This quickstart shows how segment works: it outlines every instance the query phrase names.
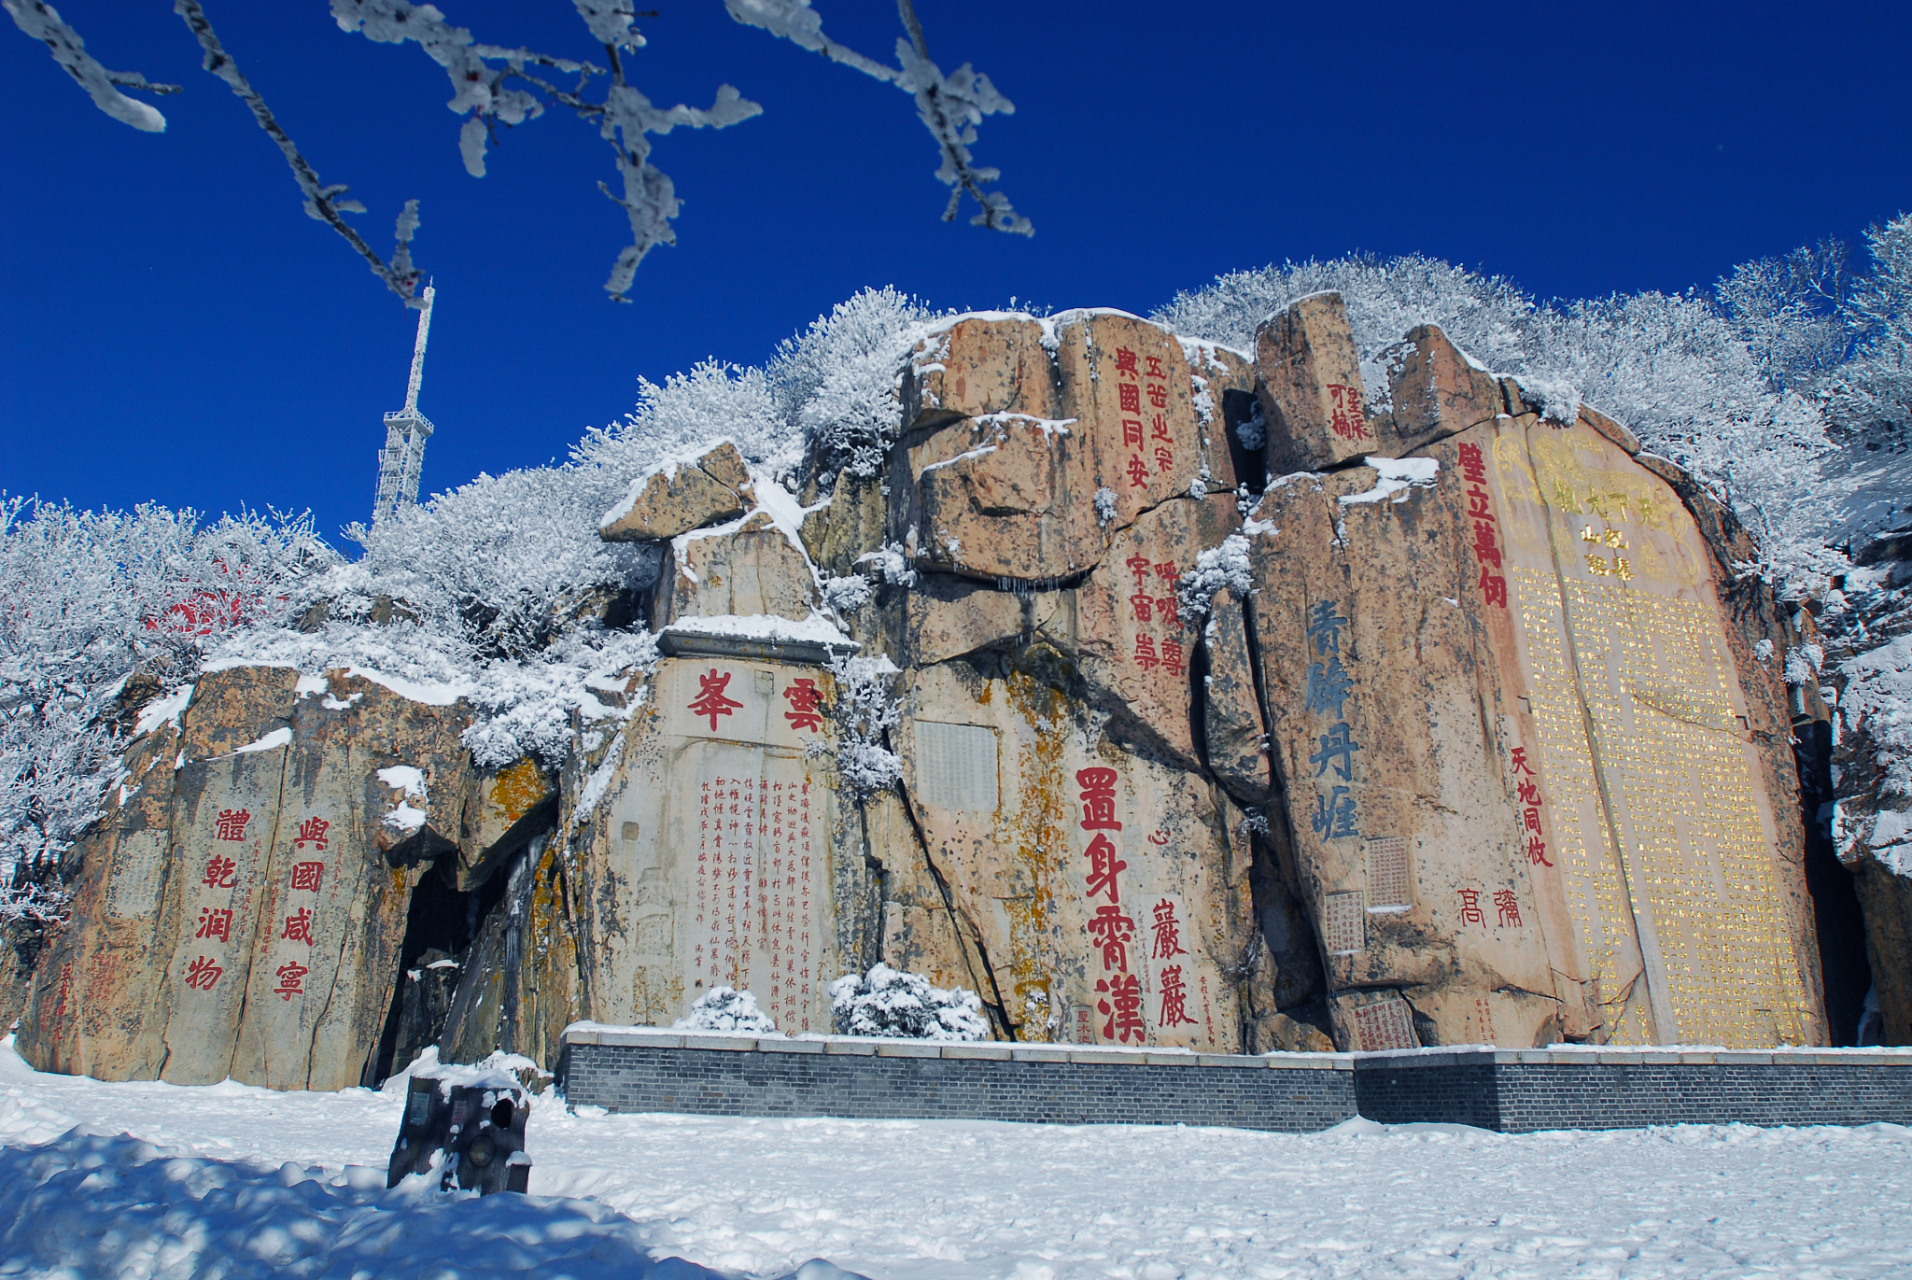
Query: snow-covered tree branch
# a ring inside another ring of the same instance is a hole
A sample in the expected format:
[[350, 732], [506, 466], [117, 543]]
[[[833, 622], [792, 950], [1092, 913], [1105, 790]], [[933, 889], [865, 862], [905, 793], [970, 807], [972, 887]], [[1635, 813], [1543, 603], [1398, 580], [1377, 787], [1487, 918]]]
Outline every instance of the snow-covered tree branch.
[[[338, 27], [379, 43], [415, 43], [445, 71], [453, 90], [447, 108], [465, 118], [457, 142], [468, 173], [482, 178], [498, 126], [520, 125], [545, 113], [545, 98], [595, 123], [613, 152], [619, 184], [597, 186], [626, 213], [632, 241], [618, 253], [604, 288], [613, 300], [627, 301], [637, 267], [653, 246], [676, 243], [672, 223], [681, 209], [672, 179], [651, 163], [651, 135], [662, 136], [678, 128], [726, 128], [762, 113], [732, 85], [720, 84], [709, 107], [658, 107], [629, 80], [626, 63], [648, 43], [635, 27], [632, 0], [572, 0], [589, 36], [604, 49], [609, 65], [477, 42], [469, 30], [452, 24], [435, 5], [398, 0], [329, 0]], [[952, 220], [966, 195], [981, 209], [971, 223], [1021, 235], [1034, 229], [992, 185], [1000, 171], [976, 164], [970, 149], [985, 115], [1013, 113], [1013, 105], [966, 62], [947, 77], [928, 55], [926, 39], [909, 0], [898, 0], [906, 37], [897, 40], [897, 66], [889, 67], [824, 37], [821, 18], [806, 0], [726, 0], [729, 16], [907, 91], [940, 150], [937, 179], [952, 189], [944, 220]], [[410, 242], [418, 224], [417, 201], [408, 201], [397, 220], [397, 246], [389, 262], [379, 256], [342, 216], [366, 211], [343, 184], [325, 185], [223, 46], [198, 0], [175, 0], [175, 8], [202, 47], [205, 69], [227, 83], [283, 152], [305, 199], [307, 215], [330, 225], [409, 306], [422, 275], [411, 259]], [[109, 72], [85, 52], [83, 39], [43, 0], [0, 0], [22, 31], [48, 45], [55, 59], [107, 114], [144, 131], [164, 131], [165, 119], [157, 110], [118, 91], [128, 87], [171, 93], [179, 87], [151, 84], [138, 74]], [[606, 79], [601, 100], [586, 96], [594, 79]], [[543, 72], [577, 78], [569, 89], [552, 82]]]

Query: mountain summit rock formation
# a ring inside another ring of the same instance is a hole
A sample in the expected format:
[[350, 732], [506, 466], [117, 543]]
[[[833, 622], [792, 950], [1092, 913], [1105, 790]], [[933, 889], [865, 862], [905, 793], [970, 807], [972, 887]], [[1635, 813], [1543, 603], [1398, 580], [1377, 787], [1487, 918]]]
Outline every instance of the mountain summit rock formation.
[[601, 536], [658, 545], [663, 566], [641, 609], [663, 655], [600, 691], [616, 731], [580, 728], [565, 767], [479, 771], [457, 740], [472, 709], [372, 672], [218, 671], [144, 718], [107, 820], [86, 844], [75, 913], [37, 969], [18, 1043], [35, 1066], [102, 1076], [329, 1088], [374, 1081], [434, 1041], [449, 1060], [506, 1048], [552, 1062], [570, 1021], [667, 1025], [715, 985], [750, 991], [785, 1033], [832, 1030], [826, 983], [880, 962], [979, 994], [997, 1038], [1242, 1052], [1477, 1043], [1825, 1043], [1826, 1029], [1785, 682], [1773, 655], [1795, 643], [1731, 517], [1681, 471], [1588, 407], [1563, 422], [1423, 325], [1386, 355], [1387, 386], [1365, 386], [1340, 297], [1318, 293], [1267, 321], [1251, 358], [1113, 311], [956, 317], [919, 344], [900, 373], [901, 414], [879, 465], [847, 466], [817, 450], [785, 485], [720, 442], [640, 478]]

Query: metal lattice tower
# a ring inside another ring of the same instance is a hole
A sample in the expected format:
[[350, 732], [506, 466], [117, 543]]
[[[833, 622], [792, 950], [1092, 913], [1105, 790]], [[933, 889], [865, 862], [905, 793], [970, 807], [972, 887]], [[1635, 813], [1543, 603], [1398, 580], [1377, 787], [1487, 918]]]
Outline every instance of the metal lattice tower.
[[416, 506], [425, 444], [435, 428], [417, 408], [435, 291], [429, 284], [424, 290], [406, 399], [403, 409], [385, 414], [386, 441], [379, 455], [379, 475], [374, 515], [374, 526], [400, 508]]

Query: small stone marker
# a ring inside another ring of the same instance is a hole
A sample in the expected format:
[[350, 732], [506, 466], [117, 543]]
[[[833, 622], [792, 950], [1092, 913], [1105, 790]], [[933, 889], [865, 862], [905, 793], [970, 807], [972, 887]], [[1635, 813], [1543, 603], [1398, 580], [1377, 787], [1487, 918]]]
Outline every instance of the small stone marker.
[[388, 1168], [388, 1187], [393, 1187], [410, 1174], [429, 1174], [439, 1153], [440, 1189], [478, 1190], [483, 1195], [499, 1191], [527, 1192], [531, 1160], [524, 1150], [529, 1101], [526, 1091], [505, 1071], [454, 1070], [441, 1077], [420, 1076], [411, 1078], [399, 1135]]

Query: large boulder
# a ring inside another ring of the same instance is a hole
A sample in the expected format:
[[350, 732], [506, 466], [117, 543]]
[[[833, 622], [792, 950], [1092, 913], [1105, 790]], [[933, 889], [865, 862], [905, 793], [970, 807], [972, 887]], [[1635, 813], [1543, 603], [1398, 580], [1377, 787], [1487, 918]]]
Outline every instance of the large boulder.
[[924, 340], [905, 373], [905, 428], [890, 456], [889, 474], [908, 483], [891, 498], [889, 537], [925, 569], [1029, 583], [1057, 583], [1085, 573], [1102, 560], [1112, 538], [1144, 512], [1174, 498], [1234, 488], [1237, 473], [1226, 432], [1225, 399], [1251, 385], [1246, 359], [1208, 344], [1185, 343], [1160, 327], [1117, 311], [1066, 312], [1039, 323], [1024, 319], [966, 319]]
[[113, 797], [106, 822], [84, 842], [72, 923], [54, 936], [36, 977], [18, 1044], [37, 1067], [114, 1078], [209, 1084], [225, 1079], [289, 1089], [334, 1089], [362, 1083], [391, 1006], [411, 892], [424, 870], [386, 852], [458, 830], [472, 784], [469, 754], [458, 740], [469, 714], [462, 708], [413, 702], [372, 681], [342, 674], [307, 679], [286, 668], [238, 668], [202, 677], [177, 715], [151, 728], [128, 750], [129, 780]]
[[[1480, 1041], [1528, 1045], [1562, 1038], [1750, 1046], [1823, 1042], [1823, 1011], [1782, 695], [1747, 643], [1745, 614], [1722, 601], [1734, 579], [1674, 487], [1589, 418], [1561, 428], [1513, 397], [1500, 415], [1423, 448], [1417, 458], [1288, 479], [1270, 489], [1249, 521], [1263, 689], [1302, 890], [1326, 955], [1338, 1041], [1363, 1049]], [[1413, 388], [1396, 384], [1394, 414], [1415, 413]], [[1443, 413], [1422, 390], [1422, 422]]]
[[735, 519], [757, 504], [745, 461], [733, 443], [724, 440], [688, 458], [674, 457], [656, 465], [634, 480], [624, 502], [603, 516], [599, 534], [605, 541], [662, 541], [713, 523]]

